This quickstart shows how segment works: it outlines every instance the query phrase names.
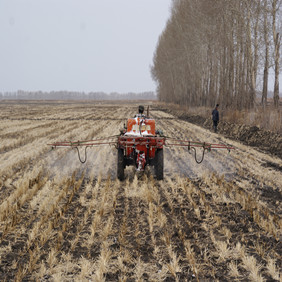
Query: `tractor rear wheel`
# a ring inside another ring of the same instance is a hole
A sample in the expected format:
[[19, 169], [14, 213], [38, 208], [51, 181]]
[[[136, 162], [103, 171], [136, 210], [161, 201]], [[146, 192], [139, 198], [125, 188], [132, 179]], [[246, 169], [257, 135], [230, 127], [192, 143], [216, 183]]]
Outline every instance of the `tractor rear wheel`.
[[123, 181], [125, 177], [124, 174], [124, 167], [125, 169], [124, 160], [124, 153], [123, 149], [118, 148], [118, 152], [117, 169], [117, 175], [118, 179], [122, 181], [122, 179]]
[[158, 149], [157, 151], [156, 149], [155, 160], [155, 172], [157, 180], [163, 180], [164, 173], [163, 175], [164, 162], [163, 149]]

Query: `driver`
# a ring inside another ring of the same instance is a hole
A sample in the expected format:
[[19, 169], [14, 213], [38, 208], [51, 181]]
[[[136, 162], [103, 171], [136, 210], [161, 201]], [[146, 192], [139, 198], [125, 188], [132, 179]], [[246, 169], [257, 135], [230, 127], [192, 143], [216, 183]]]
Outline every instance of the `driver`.
[[143, 105], [139, 105], [138, 109], [138, 113], [139, 114], [135, 115], [135, 119], [137, 117], [141, 118], [145, 118], [144, 111], [144, 106]]

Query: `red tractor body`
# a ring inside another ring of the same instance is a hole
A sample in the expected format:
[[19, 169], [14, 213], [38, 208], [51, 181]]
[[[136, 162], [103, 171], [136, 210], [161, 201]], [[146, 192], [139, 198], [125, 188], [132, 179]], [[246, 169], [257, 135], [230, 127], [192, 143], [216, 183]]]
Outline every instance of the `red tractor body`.
[[157, 179], [163, 179], [163, 146], [165, 141], [165, 137], [161, 137], [156, 134], [155, 125], [155, 120], [140, 115], [134, 118], [128, 119], [127, 126], [118, 139], [118, 178], [122, 180], [124, 177], [124, 168], [127, 166], [132, 165], [136, 166], [137, 170], [142, 171], [145, 169], [146, 165], [154, 166], [156, 174]]

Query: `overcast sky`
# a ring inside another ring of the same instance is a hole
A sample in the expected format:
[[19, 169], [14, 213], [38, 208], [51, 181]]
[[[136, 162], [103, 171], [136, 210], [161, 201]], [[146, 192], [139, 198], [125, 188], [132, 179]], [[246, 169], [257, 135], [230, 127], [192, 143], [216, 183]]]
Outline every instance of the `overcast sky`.
[[0, 92], [23, 90], [28, 91], [43, 90], [41, 91], [63, 90], [88, 92], [92, 91], [117, 92], [121, 93], [149, 91], [155, 90], [155, 83], [151, 80], [150, 67], [158, 38], [165, 26], [170, 13], [171, 0], [0, 0]]

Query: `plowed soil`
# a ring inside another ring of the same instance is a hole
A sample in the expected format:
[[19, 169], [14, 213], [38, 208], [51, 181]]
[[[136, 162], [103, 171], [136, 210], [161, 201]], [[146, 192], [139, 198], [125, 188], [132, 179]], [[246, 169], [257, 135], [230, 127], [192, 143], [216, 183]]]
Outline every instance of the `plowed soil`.
[[165, 111], [155, 103], [147, 103], [151, 106], [150, 116], [156, 119], [157, 128], [162, 130], [166, 136], [196, 141], [234, 145], [235, 151], [213, 150], [207, 153], [201, 165], [195, 162], [195, 156], [185, 148], [169, 147], [164, 148], [164, 180], [157, 181], [151, 168], [147, 167], [145, 173], [138, 175], [132, 166], [125, 169], [126, 179], [122, 182], [116, 179], [117, 153], [115, 147], [105, 146], [87, 149], [87, 163], [81, 164], [74, 149], [51, 149], [48, 143], [65, 140], [89, 140], [118, 134], [126, 119], [135, 115], [139, 103], [130, 102], [126, 104], [87, 102], [64, 103], [60, 102], [1, 102], [0, 107], [0, 192], [0, 281], [212, 281], [281, 281], [282, 257], [281, 233], [282, 229], [282, 159], [270, 153], [244, 144], [239, 140], [231, 140], [221, 133], [216, 134], [207, 129], [180, 118], [172, 112]]

